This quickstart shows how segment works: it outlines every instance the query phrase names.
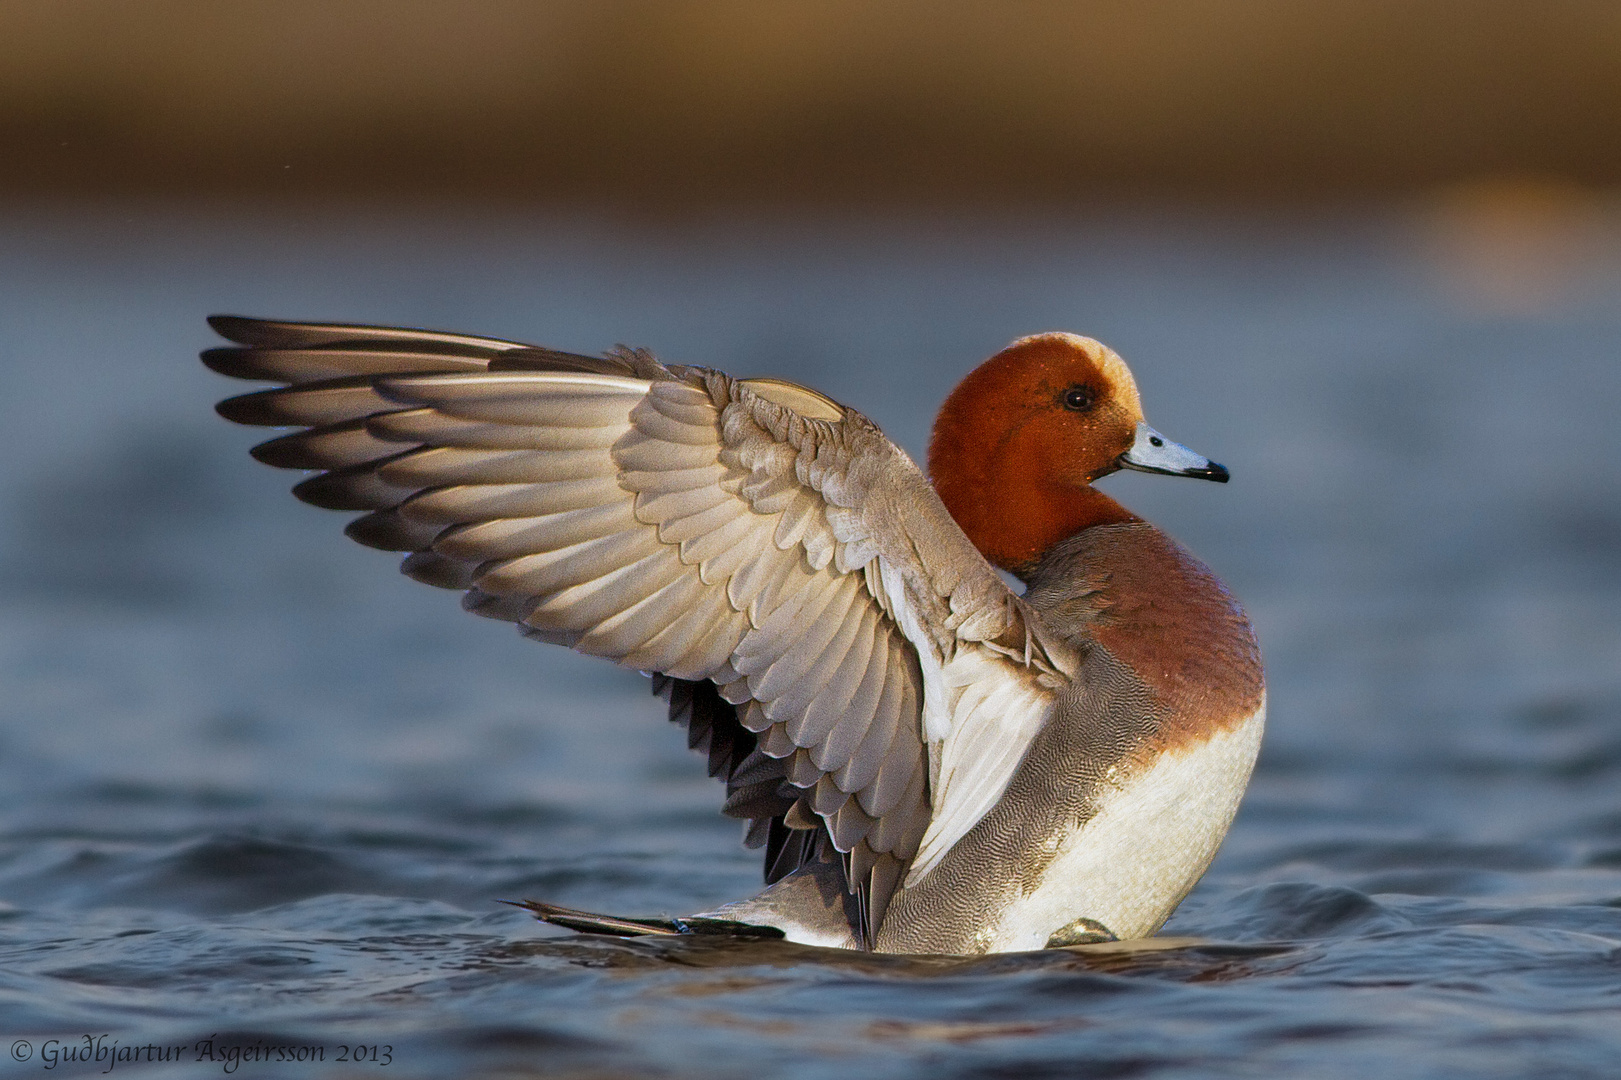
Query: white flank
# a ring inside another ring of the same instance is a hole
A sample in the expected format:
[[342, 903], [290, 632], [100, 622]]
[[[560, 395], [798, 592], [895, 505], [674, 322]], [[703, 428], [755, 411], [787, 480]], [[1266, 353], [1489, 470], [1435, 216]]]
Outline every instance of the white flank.
[[1206, 871], [1234, 817], [1259, 750], [1265, 715], [1265, 700], [1255, 714], [1236, 727], [1203, 743], [1167, 753], [1147, 770], [1122, 783], [1085, 825], [1057, 841], [1057, 852], [1036, 888], [1005, 907], [998, 923], [981, 931], [985, 949], [994, 952], [1042, 949], [1055, 931], [1082, 917], [1101, 923], [1121, 939], [1142, 938], [1156, 931]]

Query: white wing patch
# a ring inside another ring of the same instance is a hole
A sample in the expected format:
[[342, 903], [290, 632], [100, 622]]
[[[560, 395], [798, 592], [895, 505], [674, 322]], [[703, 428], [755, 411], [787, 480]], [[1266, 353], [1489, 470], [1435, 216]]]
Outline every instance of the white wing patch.
[[[936, 743], [943, 741], [951, 730], [951, 715], [946, 704], [948, 697], [943, 679], [941, 663], [930, 638], [923, 630], [915, 609], [906, 594], [903, 576], [886, 558], [879, 557], [877, 564], [883, 602], [904, 636], [918, 653], [923, 684], [922, 735], [927, 742]], [[937, 778], [931, 776], [931, 784], [937, 784]]]
[[922, 733], [929, 750], [932, 817], [903, 884], [908, 888], [920, 882], [999, 801], [1036, 736], [1049, 722], [1056, 704], [1056, 682], [998, 649], [960, 640], [954, 657], [942, 663], [907, 594], [902, 573], [881, 556], [876, 562], [882, 602], [919, 656], [923, 686]]
[[939, 741], [939, 766], [932, 794], [932, 817], [906, 879], [907, 888], [920, 882], [945, 856], [953, 846], [992, 809], [1004, 793], [1033, 740], [1051, 718], [1057, 697], [1051, 688], [1042, 686], [1030, 669], [1019, 670], [1003, 656], [983, 648], [968, 645], [940, 670], [949, 705], [950, 731]]

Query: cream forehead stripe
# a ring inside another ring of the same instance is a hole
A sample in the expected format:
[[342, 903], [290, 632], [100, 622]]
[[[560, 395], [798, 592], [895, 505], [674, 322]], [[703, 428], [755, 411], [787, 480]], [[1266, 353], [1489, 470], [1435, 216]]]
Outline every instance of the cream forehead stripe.
[[1043, 342], [1061, 341], [1082, 352], [1095, 362], [1106, 380], [1122, 389], [1124, 396], [1137, 412], [1141, 411], [1140, 397], [1133, 375], [1123, 359], [1113, 350], [1095, 339], [1065, 331], [1054, 331], [1025, 336], [1013, 341], [1008, 348]]

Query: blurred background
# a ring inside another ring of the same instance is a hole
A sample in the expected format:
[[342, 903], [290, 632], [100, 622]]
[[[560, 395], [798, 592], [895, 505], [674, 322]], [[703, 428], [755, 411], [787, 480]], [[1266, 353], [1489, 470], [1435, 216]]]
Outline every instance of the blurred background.
[[[1104, 485], [1206, 559], [1249, 607], [1267, 654], [1271, 724], [1258, 773], [1228, 846], [1170, 930], [1227, 942], [1292, 942], [1286, 973], [1267, 983], [1193, 965], [1145, 1010], [1139, 981], [1099, 982], [1083, 999], [990, 980], [979, 988], [1015, 1016], [1057, 1015], [1059, 1026], [986, 1050], [988, 1075], [1114, 1054], [1126, 1076], [1183, 1060], [1190, 1075], [1426, 1076], [1610, 1076], [1615, 1058], [1614, 961], [1621, 930], [1621, 4], [1595, 0], [1096, 0], [1066, 3], [370, 0], [0, 0], [0, 972], [0, 1029], [198, 1036], [250, 1015], [272, 1033], [395, 1034], [427, 1076], [544, 1053], [619, 1054], [628, 1075], [687, 1060], [704, 1075], [782, 1073], [801, 1035], [756, 1023], [772, 996], [723, 982], [641, 1009], [639, 983], [593, 982], [553, 954], [503, 952], [543, 932], [491, 900], [520, 895], [615, 912], [694, 911], [752, 890], [760, 872], [642, 679], [458, 613], [453, 597], [399, 579], [390, 557], [345, 542], [339, 516], [292, 503], [292, 481], [246, 457], [257, 437], [212, 415], [214, 400], [249, 390], [198, 365], [210, 312], [432, 326], [596, 352], [623, 340], [673, 360], [808, 383], [866, 412], [920, 459], [935, 407], [960, 376], [1016, 335], [1065, 328], [1105, 339], [1131, 362], [1155, 427], [1232, 468], [1226, 487], [1129, 474]], [[900, 1024], [867, 1035], [843, 988], [796, 963], [758, 979], [791, 992], [793, 1021], [834, 1018], [880, 1075], [905, 1075], [931, 1035], [981, 1016], [962, 988], [897, 996], [875, 975], [868, 1007]]]
[[1069, 202], [1102, 195], [1245, 200], [1422, 192], [1441, 186], [1509, 176], [1577, 188], [1621, 181], [1621, 10], [1603, 0], [1319, 0], [1173, 0], [1010, 3], [696, 0], [475, 0], [450, 5], [423, 0], [287, 0], [219, 5], [198, 0], [7, 2], [0, 6], [0, 185], [18, 194], [411, 195], [625, 203], [660, 211], [759, 200], [849, 204]]

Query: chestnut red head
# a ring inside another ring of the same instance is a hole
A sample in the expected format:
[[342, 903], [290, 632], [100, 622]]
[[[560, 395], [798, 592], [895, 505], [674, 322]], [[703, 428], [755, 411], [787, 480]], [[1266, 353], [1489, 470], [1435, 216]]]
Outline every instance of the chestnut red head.
[[1160, 436], [1144, 422], [1140, 398], [1132, 375], [1119, 355], [1095, 340], [1068, 333], [1045, 333], [1019, 339], [975, 369], [951, 393], [937, 416], [929, 452], [929, 470], [936, 488], [950, 512], [988, 559], [1011, 572], [1027, 568], [1053, 543], [1091, 526], [1138, 519], [1090, 484], [1121, 467], [1226, 481], [1226, 469]]

